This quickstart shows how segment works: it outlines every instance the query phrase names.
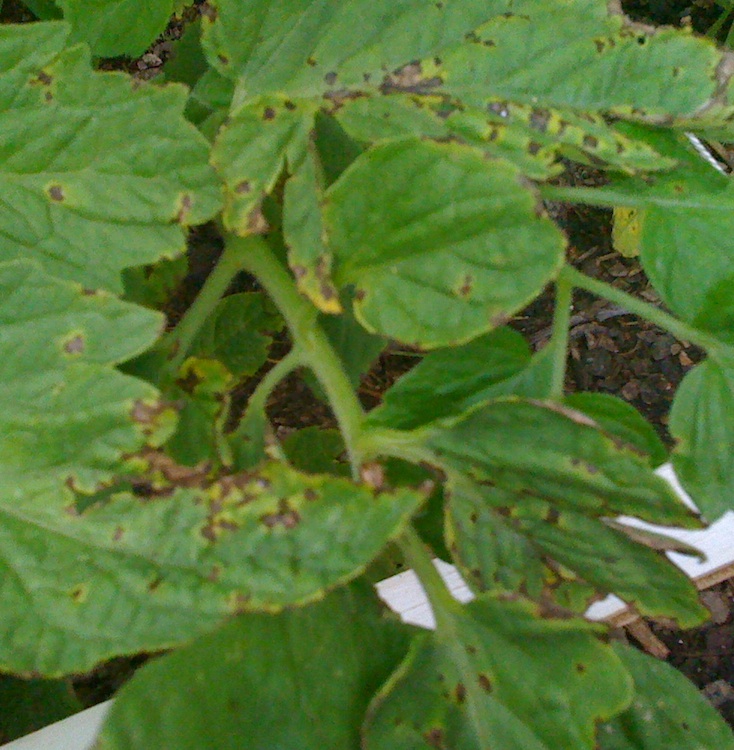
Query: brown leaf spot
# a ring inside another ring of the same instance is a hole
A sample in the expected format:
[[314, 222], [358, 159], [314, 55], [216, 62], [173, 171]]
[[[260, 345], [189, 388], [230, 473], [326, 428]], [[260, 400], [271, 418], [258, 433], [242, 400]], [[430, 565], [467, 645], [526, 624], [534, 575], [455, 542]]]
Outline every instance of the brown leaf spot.
[[306, 61], [309, 66], [314, 68], [317, 64], [317, 63], [316, 59], [312, 57], [308, 57]]
[[223, 54], [218, 54], [218, 59], [222, 65], [229, 65], [229, 58]]
[[320, 495], [312, 488], [307, 488], [304, 492], [304, 498], [308, 501], [314, 501], [318, 499]]
[[41, 84], [47, 86], [51, 85], [53, 81], [53, 77], [50, 74], [43, 70], [42, 70], [37, 73], [36, 81]]
[[72, 355], [81, 354], [85, 348], [85, 343], [83, 335], [76, 335], [64, 344], [64, 350], [67, 354]]
[[191, 197], [188, 193], [183, 193], [180, 198], [179, 207], [176, 216], [176, 222], [182, 225], [186, 225], [186, 220], [191, 210], [193, 202]]
[[531, 155], [535, 155], [542, 149], [542, 144], [532, 141], [528, 145], [528, 151]]
[[206, 2], [199, 6], [199, 11], [202, 17], [208, 21], [212, 23], [217, 20], [218, 15], [218, 10], [210, 4]]
[[48, 188], [48, 193], [51, 199], [57, 202], [62, 202], [65, 198], [63, 190], [60, 185], [53, 185]]
[[297, 109], [297, 105], [293, 102], [287, 99], [284, 103], [284, 107], [289, 111], [293, 111]]
[[473, 287], [473, 277], [467, 274], [464, 278], [463, 282], [461, 286], [458, 291], [459, 296], [463, 298], [468, 298], [471, 294]]
[[460, 704], [463, 703], [466, 697], [466, 687], [462, 682], [458, 682], [456, 686], [454, 693], [455, 694], [456, 702]]
[[262, 212], [260, 207], [256, 207], [248, 214], [247, 221], [247, 228], [248, 234], [264, 234], [269, 231], [270, 227]]
[[291, 268], [296, 279], [299, 280], [303, 279], [307, 274], [307, 270], [305, 266], [301, 265], [295, 265]]
[[532, 128], [541, 132], [545, 132], [551, 117], [549, 110], [542, 108], [532, 108], [530, 116], [529, 123]]
[[576, 663], [575, 668], [577, 673], [582, 674], [586, 672], [586, 666], [582, 663]]
[[207, 580], [213, 583], [215, 583], [219, 581], [221, 577], [222, 570], [221, 566], [215, 565], [210, 570], [207, 574]]
[[364, 300], [367, 295], [366, 291], [362, 289], [357, 289], [354, 294], [354, 297], [357, 302]]
[[478, 682], [480, 686], [484, 691], [488, 693], [492, 691], [492, 687], [491, 682], [486, 674], [482, 673], [479, 673], [478, 678]]
[[113, 542], [120, 542], [124, 535], [124, 528], [118, 525], [115, 529], [112, 539], [113, 539]]
[[279, 501], [278, 512], [263, 515], [260, 520], [267, 527], [272, 529], [278, 526], [282, 526], [286, 529], [292, 529], [296, 527], [301, 519], [300, 514], [294, 509], [289, 506], [287, 499], [283, 498]]
[[232, 591], [227, 602], [229, 610], [234, 614], [241, 614], [247, 611], [248, 605], [251, 598], [239, 591]]
[[360, 469], [360, 476], [363, 482], [368, 486], [374, 489], [379, 490], [384, 487], [385, 480], [384, 469], [382, 465], [375, 462], [362, 465]]
[[149, 583], [148, 582], [147, 588], [149, 592], [154, 592], [159, 588], [163, 581], [162, 577], [159, 575], [155, 575]]
[[187, 393], [192, 394], [201, 383], [204, 380], [196, 374], [194, 368], [189, 368], [185, 376], [177, 379], [176, 383], [181, 389]]
[[263, 114], [263, 120], [270, 121], [276, 118], [276, 110], [272, 107], [269, 106], [264, 109]]
[[586, 134], [583, 138], [583, 143], [584, 147], [592, 149], [598, 148], [599, 142], [597, 138], [591, 135]]
[[78, 584], [71, 589], [70, 594], [72, 601], [76, 604], [82, 604], [86, 600], [88, 593], [89, 589], [88, 585], [82, 584]]
[[445, 738], [444, 731], [438, 727], [433, 727], [422, 735], [427, 745], [434, 748], [445, 748], [444, 739]]
[[252, 188], [250, 181], [244, 180], [235, 185], [234, 190], [235, 194], [247, 194], [251, 192]]
[[324, 80], [326, 84], [331, 86], [336, 83], [338, 77], [336, 72], [330, 71], [324, 76]]

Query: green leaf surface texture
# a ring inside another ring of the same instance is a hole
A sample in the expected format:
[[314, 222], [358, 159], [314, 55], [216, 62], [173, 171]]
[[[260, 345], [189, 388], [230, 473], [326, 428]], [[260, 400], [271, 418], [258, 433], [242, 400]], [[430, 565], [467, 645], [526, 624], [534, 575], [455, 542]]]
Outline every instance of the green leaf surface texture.
[[677, 477], [710, 523], [733, 507], [734, 489], [734, 357], [722, 360], [708, 359], [688, 373], [676, 393], [670, 416], [670, 430], [677, 442], [672, 458]]
[[[213, 482], [197, 469], [187, 470], [156, 454], [148, 458], [152, 470], [140, 480], [163, 488], [147, 500], [125, 492], [79, 512], [69, 491], [23, 498], [23, 503], [3, 501], [0, 556], [6, 606], [0, 619], [0, 664], [3, 668], [51, 675], [89, 669], [94, 663], [114, 655], [171, 648], [207, 630], [230, 615], [250, 610], [273, 611], [322, 598], [326, 591], [359, 575], [392, 537], [399, 535], [425, 495], [407, 488], [379, 492], [337, 477], [301, 474], [283, 464], [270, 463], [253, 474], [230, 475]], [[170, 492], [173, 481], [181, 488]]]
[[57, 0], [59, 7], [63, 9], [65, 18], [72, 26], [71, 42], [86, 42], [97, 56], [109, 57], [121, 55], [137, 56], [142, 54], [164, 30], [173, 12], [176, 3], [172, 0], [146, 0], [142, 3], [137, 0]]
[[599, 727], [597, 745], [600, 750], [698, 750], [733, 750], [734, 736], [722, 717], [691, 683], [675, 668], [636, 649], [615, 643], [612, 647], [634, 680], [635, 696], [631, 706], [622, 713]]
[[75, 284], [50, 277], [29, 261], [0, 262], [0, 409], [0, 501], [9, 508], [23, 506], [26, 495], [40, 489], [53, 493], [66, 483], [89, 490], [113, 476], [123, 455], [138, 450], [146, 441], [146, 434], [160, 416], [157, 392], [150, 386], [115, 370], [113, 366], [143, 351], [155, 341], [164, 324], [160, 314], [119, 300], [105, 292], [90, 293]]
[[580, 620], [541, 620], [528, 602], [511, 602], [483, 595], [452, 617], [451, 632], [426, 634], [414, 639], [405, 661], [372, 703], [367, 718], [365, 747], [369, 750], [400, 750], [443, 747], [459, 750], [548, 750], [593, 748], [596, 721], [613, 716], [631, 702], [631, 681], [612, 649], [595, 638], [595, 627]]
[[496, 327], [534, 298], [559, 270], [565, 244], [563, 236], [547, 217], [540, 215], [535, 195], [523, 182], [517, 169], [506, 161], [487, 161], [470, 149], [452, 144], [439, 144], [409, 139], [378, 145], [357, 159], [325, 194], [325, 221], [327, 236], [334, 259], [334, 277], [338, 285], [355, 285], [355, 314], [368, 330], [426, 348], [463, 343]]
[[[602, 595], [613, 591], [645, 614], [670, 616], [689, 626], [700, 622], [707, 616], [689, 579], [658, 552], [636, 543], [622, 529], [609, 527], [603, 519], [623, 514], [685, 526], [695, 525], [696, 520], [633, 447], [604, 432], [585, 415], [562, 406], [515, 400], [501, 400], [487, 404], [446, 429], [436, 428], [427, 442], [436, 452], [439, 465], [459, 475], [450, 474], [447, 531], [449, 548], [468, 582], [480, 591], [499, 589], [521, 591], [535, 598], [562, 589], [556, 603], [563, 603], [569, 583], [593, 585]], [[591, 602], [582, 600], [577, 605], [583, 610]]]
[[[244, 740], [248, 749], [301, 748], [305, 750], [352, 750], [360, 745], [359, 728], [370, 698], [404, 657], [413, 629], [386, 618], [371, 588], [363, 583], [335, 591], [323, 601], [304, 608], [290, 610], [276, 617], [260, 614], [242, 614], [217, 631], [145, 667], [118, 695], [98, 744], [99, 750], [125, 750], [143, 747], [158, 748], [239, 750]], [[171, 697], [160, 701], [162, 692]]]
[[122, 73], [93, 73], [88, 52], [82, 45], [63, 50], [68, 30], [66, 24], [53, 22], [0, 27], [0, 87], [2, 143], [0, 147], [0, 232], [3, 238], [0, 259], [32, 258], [41, 263], [46, 271], [89, 287], [122, 291], [120, 271], [129, 266], [146, 264], [182, 253], [185, 246], [185, 227], [211, 218], [221, 206], [220, 185], [208, 162], [208, 144], [182, 116], [187, 94], [182, 86], [159, 87], [135, 82]]

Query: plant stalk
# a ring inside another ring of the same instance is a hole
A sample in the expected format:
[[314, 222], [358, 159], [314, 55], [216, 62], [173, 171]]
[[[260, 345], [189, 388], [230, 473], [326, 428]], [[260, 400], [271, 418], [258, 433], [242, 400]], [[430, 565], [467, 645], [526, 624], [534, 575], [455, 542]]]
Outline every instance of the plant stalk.
[[242, 269], [255, 276], [284, 316], [302, 363], [313, 371], [324, 390], [337, 420], [345, 442], [350, 460], [353, 478], [357, 479], [362, 461], [359, 440], [364, 413], [340, 360], [316, 319], [318, 312], [299, 292], [289, 274], [264, 240], [258, 236], [240, 237], [228, 235], [225, 247], [240, 259]]
[[226, 247], [193, 303], [167, 338], [165, 345], [170, 353], [168, 361], [162, 370], [162, 382], [174, 378], [187, 356], [195, 338], [227, 290], [235, 276], [243, 269], [241, 254], [237, 248]]
[[561, 272], [560, 277], [573, 286], [587, 291], [597, 296], [612, 302], [666, 330], [680, 340], [689, 342], [703, 349], [709, 353], [722, 348], [722, 343], [713, 337], [667, 313], [661, 309], [614, 287], [585, 275], [567, 264]]
[[439, 634], [453, 631], [454, 627], [452, 618], [452, 614], [458, 612], [461, 605], [452, 595], [441, 576], [436, 569], [430, 555], [415, 529], [411, 526], [398, 541], [398, 545], [408, 565], [416, 573], [427, 596], [436, 621], [436, 629]]
[[563, 397], [568, 351], [568, 343], [573, 291], [573, 286], [566, 277], [560, 276], [556, 282], [555, 303], [550, 343], [548, 345], [553, 347], [553, 363], [550, 393], [551, 398], [560, 401]]

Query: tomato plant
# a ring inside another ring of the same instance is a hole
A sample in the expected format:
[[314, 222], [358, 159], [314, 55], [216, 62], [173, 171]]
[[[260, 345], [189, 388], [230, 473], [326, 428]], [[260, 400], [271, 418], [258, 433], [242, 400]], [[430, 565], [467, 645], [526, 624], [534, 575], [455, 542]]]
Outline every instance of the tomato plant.
[[[734, 141], [731, 53], [687, 31], [636, 25], [607, 0], [209, 0], [186, 31], [177, 61], [150, 83], [95, 69], [94, 57], [141, 53], [161, 32], [177, 1], [59, 0], [30, 4], [44, 21], [0, 27], [0, 573], [0, 668], [10, 674], [52, 678], [83, 671], [112, 656], [168, 650], [122, 689], [99, 741], [100, 748], [494, 748], [498, 750], [734, 748], [731, 732], [691, 685], [665, 665], [611, 640], [605, 627], [582, 618], [590, 602], [613, 591], [642, 615], [693, 626], [707, 617], [693, 585], [652, 541], [608, 521], [619, 514], [670, 526], [699, 527], [731, 509], [734, 484], [734, 197], [730, 180], [702, 160], [686, 135]], [[707, 358], [685, 377], [671, 410], [672, 463], [702, 515], [689, 510], [653, 471], [662, 450], [643, 418], [622, 400], [563, 392], [570, 310], [575, 288], [600, 296], [702, 348]], [[665, 308], [585, 275], [566, 261], [566, 236], [544, 211], [544, 199], [645, 210], [639, 257]], [[310, 431], [296, 441], [278, 441], [264, 409], [275, 386], [293, 371], [310, 372], [335, 415], [340, 436]], [[405, 625], [382, 608], [365, 571], [394, 544], [419, 577], [436, 616], [434, 633]], [[175, 326], [160, 311], [164, 291], [184, 274], [188, 228], [213, 221], [224, 248], [200, 292]], [[418, 348], [425, 356], [366, 414], [354, 390], [359, 374], [392, 341]], [[506, 323], [552, 283], [556, 292], [552, 337], [537, 355]], [[287, 331], [291, 349], [264, 376], [242, 410], [231, 393], [264, 365], [273, 334]], [[434, 551], [456, 564], [477, 597], [466, 605], [454, 601], [430, 561]], [[593, 165], [607, 175], [598, 187], [570, 187], [557, 180], [569, 160]], [[242, 271], [258, 282], [251, 292], [226, 293]], [[432, 525], [414, 523], [429, 505]]]

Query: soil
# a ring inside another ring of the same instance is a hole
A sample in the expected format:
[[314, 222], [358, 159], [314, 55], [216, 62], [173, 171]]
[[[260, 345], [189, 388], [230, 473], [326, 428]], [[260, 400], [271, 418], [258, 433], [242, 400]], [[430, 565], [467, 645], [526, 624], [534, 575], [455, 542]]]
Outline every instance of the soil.
[[[580, 291], [575, 295], [566, 387], [568, 391], [597, 391], [613, 394], [632, 404], [651, 422], [669, 447], [673, 443], [667, 430], [667, 417], [673, 396], [683, 376], [702, 356], [700, 351], [661, 330]], [[683, 632], [651, 623], [652, 632], [671, 650], [667, 660], [693, 681], [734, 727], [734, 581], [729, 580], [703, 593], [705, 602], [712, 611], [712, 621], [699, 629]], [[569, 260], [586, 274], [603, 279], [656, 305], [659, 301], [637, 259], [625, 259], [611, 248], [611, 211], [580, 206], [554, 205], [547, 207], [570, 237]], [[333, 415], [296, 374], [284, 381], [274, 393], [268, 410], [275, 427], [286, 430], [311, 426], [334, 427]], [[721, 10], [710, 0], [630, 0], [622, 5], [638, 21], [671, 24], [691, 23], [696, 30], [705, 31], [716, 19]], [[190, 246], [190, 273], [167, 310], [173, 323], [188, 306], [214, 264], [219, 251], [215, 230], [209, 226], [192, 231]], [[89, 674], [73, 679], [75, 690], [85, 705], [93, 705], [111, 696], [150, 656], [114, 659]], [[360, 397], [366, 408], [375, 407], [384, 391], [417, 362], [415, 354], [393, 346], [383, 353], [361, 382]], [[549, 289], [510, 323], [539, 350], [549, 337], [553, 308], [553, 289]], [[122, 69], [141, 77], [152, 77], [163, 65], [170, 51], [170, 41], [180, 36], [180, 25], [173, 24], [156, 44], [139, 60], [118, 59], [101, 62], [103, 68]], [[0, 22], [28, 22], [29, 14], [18, 0], [5, 0]], [[288, 350], [288, 341], [284, 336], [273, 344], [269, 367]], [[599, 176], [576, 168], [569, 179], [596, 185]], [[244, 402], [258, 378], [244, 385], [237, 396]], [[236, 283], [239, 290], [256, 288], [254, 281], [242, 278]]]

